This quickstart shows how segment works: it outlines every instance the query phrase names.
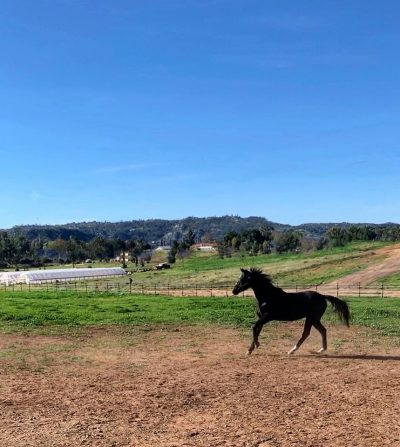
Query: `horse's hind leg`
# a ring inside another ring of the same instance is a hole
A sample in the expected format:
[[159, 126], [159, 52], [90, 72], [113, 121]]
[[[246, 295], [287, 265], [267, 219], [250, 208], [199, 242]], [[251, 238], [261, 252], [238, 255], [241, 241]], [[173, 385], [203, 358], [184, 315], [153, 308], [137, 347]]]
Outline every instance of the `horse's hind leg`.
[[314, 320], [313, 325], [320, 333], [322, 338], [322, 348], [317, 352], [319, 353], [323, 352], [327, 350], [327, 333], [326, 328], [322, 325], [320, 321], [315, 321]]
[[299, 349], [299, 348], [303, 343], [309, 335], [311, 330], [312, 325], [312, 321], [307, 318], [305, 322], [305, 323], [302, 336], [301, 337], [294, 347], [288, 352], [288, 354], [292, 354]]

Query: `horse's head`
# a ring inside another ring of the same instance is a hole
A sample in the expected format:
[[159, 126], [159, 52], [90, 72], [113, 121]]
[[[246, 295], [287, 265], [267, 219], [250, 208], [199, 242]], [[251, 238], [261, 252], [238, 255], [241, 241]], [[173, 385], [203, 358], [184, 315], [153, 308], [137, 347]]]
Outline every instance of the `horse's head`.
[[248, 270], [240, 268], [241, 272], [242, 272], [240, 277], [233, 289], [232, 292], [234, 295], [238, 295], [239, 293], [244, 291], [251, 287], [252, 285], [252, 272]]

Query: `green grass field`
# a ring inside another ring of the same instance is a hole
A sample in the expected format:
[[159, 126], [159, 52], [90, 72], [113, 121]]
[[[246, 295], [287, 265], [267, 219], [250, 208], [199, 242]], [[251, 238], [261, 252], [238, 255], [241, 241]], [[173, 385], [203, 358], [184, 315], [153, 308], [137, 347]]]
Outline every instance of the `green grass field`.
[[[254, 299], [241, 297], [218, 298], [214, 297], [175, 297], [125, 294], [121, 293], [82, 293], [72, 290], [63, 290], [62, 283], [59, 291], [21, 291], [6, 289], [0, 291], [0, 331], [59, 331], [94, 325], [215, 324], [249, 327], [255, 319]], [[132, 276], [134, 283], [149, 286], [156, 284], [172, 284], [187, 285], [200, 284], [233, 286], [240, 273], [239, 268], [257, 266], [270, 274], [275, 281], [281, 284], [315, 284], [332, 280], [382, 260], [382, 256], [374, 253], [383, 243], [355, 243], [339, 248], [322, 250], [317, 252], [281, 255], [274, 254], [250, 257], [238, 256], [222, 259], [215, 255], [194, 253], [187, 259], [178, 261], [170, 270], [160, 271], [134, 272]], [[348, 298], [353, 316], [353, 324], [373, 328], [386, 335], [400, 336], [400, 299], [364, 298]], [[399, 275], [392, 275], [384, 284], [400, 284]], [[330, 322], [337, 321], [329, 310], [324, 318]], [[118, 279], [126, 287], [127, 277]]]
[[384, 284], [385, 286], [400, 287], [400, 273], [394, 273], [396, 274], [389, 275], [385, 277], [379, 279], [379, 281], [376, 281], [371, 284], [373, 285], [379, 284]]
[[[56, 332], [84, 326], [101, 325], [144, 325], [167, 324], [179, 325], [194, 324], [208, 324], [231, 325], [242, 327], [250, 327], [255, 318], [255, 306], [253, 298], [234, 297], [228, 298], [206, 297], [187, 297], [141, 296], [119, 294], [95, 294], [89, 295], [67, 292], [51, 293], [30, 293], [22, 292], [6, 293], [0, 292], [0, 331], [6, 332], [27, 331]], [[348, 302], [352, 313], [352, 324], [369, 327], [377, 330], [383, 335], [400, 336], [400, 299], [382, 298], [348, 298]], [[329, 307], [324, 320], [336, 324], [337, 320]]]

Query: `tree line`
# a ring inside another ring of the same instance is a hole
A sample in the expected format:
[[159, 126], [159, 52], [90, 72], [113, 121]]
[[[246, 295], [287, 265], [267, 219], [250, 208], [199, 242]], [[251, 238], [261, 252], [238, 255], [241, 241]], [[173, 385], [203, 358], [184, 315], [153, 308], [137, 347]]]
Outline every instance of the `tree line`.
[[360, 225], [351, 225], [347, 227], [342, 227], [338, 225], [332, 227], [327, 230], [325, 238], [327, 243], [329, 243], [333, 246], [343, 246], [354, 241], [372, 241], [376, 240], [388, 242], [393, 242], [400, 241], [400, 225], [394, 224], [389, 224], [385, 225], [376, 226]]
[[[87, 241], [71, 235], [66, 239], [59, 237], [53, 240], [43, 240], [40, 236], [31, 240], [24, 235], [13, 234], [6, 231], [0, 231], [0, 268], [17, 267], [23, 265], [31, 267], [40, 267], [50, 263], [56, 263], [61, 264], [82, 262], [86, 260], [108, 261], [114, 259], [122, 253], [128, 253], [130, 259], [137, 265], [147, 263], [151, 258], [152, 245], [145, 240], [136, 238], [125, 240], [118, 238], [108, 238], [98, 235]], [[344, 226], [338, 225], [330, 226], [321, 238], [307, 238], [302, 230], [293, 229], [276, 231], [271, 225], [261, 224], [258, 228], [241, 231], [228, 231], [218, 243], [217, 247], [220, 257], [227, 257], [240, 253], [253, 256], [261, 254], [317, 250], [327, 247], [339, 247], [354, 241], [382, 241], [393, 242], [400, 241], [400, 225], [392, 224], [375, 226], [369, 225], [350, 225]], [[190, 249], [196, 241], [202, 240], [195, 230], [190, 229], [178, 240], [173, 240], [167, 256], [168, 262], [173, 263], [178, 259], [184, 260], [190, 253]]]
[[279, 253], [318, 250], [329, 247], [339, 247], [355, 241], [380, 241], [393, 242], [400, 241], [400, 225], [394, 224], [375, 226], [363, 225], [349, 225], [345, 227], [339, 225], [335, 225], [329, 228], [321, 238], [313, 238], [305, 237], [303, 231], [295, 229], [291, 229], [282, 231], [275, 231], [273, 227], [264, 225], [257, 229], [250, 230], [240, 233], [233, 231], [227, 232], [218, 247], [219, 257], [228, 257], [235, 253], [243, 253], [251, 255], [267, 254], [273, 252]]
[[150, 244], [140, 239], [132, 239], [127, 241], [120, 239], [108, 239], [101, 236], [96, 236], [87, 242], [70, 235], [69, 239], [56, 238], [55, 240], [43, 241], [40, 237], [30, 241], [29, 239], [22, 235], [13, 235], [4, 231], [0, 233], [0, 268], [15, 267], [26, 265], [32, 267], [41, 267], [47, 264], [54, 263], [62, 264], [82, 262], [88, 260], [108, 261], [114, 259], [122, 253], [128, 253], [129, 257], [137, 264], [144, 261], [146, 252], [151, 248]]

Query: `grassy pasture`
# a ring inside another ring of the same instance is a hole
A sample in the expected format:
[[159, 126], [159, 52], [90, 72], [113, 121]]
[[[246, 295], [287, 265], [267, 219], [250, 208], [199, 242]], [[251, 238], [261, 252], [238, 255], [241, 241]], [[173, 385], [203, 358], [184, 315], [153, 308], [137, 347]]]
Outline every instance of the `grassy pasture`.
[[[0, 330], [4, 332], [25, 331], [55, 332], [75, 329], [80, 327], [96, 325], [145, 325], [166, 324], [181, 325], [206, 324], [231, 325], [239, 327], [250, 327], [255, 317], [254, 298], [184, 297], [150, 296], [141, 296], [118, 294], [97, 294], [89, 295], [67, 292], [51, 293], [15, 292], [11, 294], [1, 292], [0, 297]], [[352, 324], [369, 327], [378, 330], [381, 334], [400, 337], [400, 300], [391, 298], [348, 298], [348, 302], [352, 313]], [[336, 324], [337, 320], [328, 306], [325, 321]]]
[[209, 284], [217, 286], [229, 285], [234, 283], [239, 275], [239, 267], [259, 267], [272, 276], [273, 280], [285, 285], [298, 284], [316, 284], [333, 280], [354, 272], [381, 261], [383, 257], [376, 254], [374, 250], [383, 246], [383, 243], [354, 243], [344, 247], [328, 249], [309, 253], [285, 254], [279, 255], [275, 254], [255, 256], [237, 256], [221, 259], [216, 255], [195, 254], [183, 261], [178, 261], [170, 271], [154, 272], [145, 272], [134, 275], [133, 279], [145, 284], [169, 282], [173, 283], [192, 284], [196, 282], [200, 284]]
[[[274, 280], [284, 285], [301, 284], [311, 285], [334, 280], [379, 262], [383, 259], [384, 255], [379, 255], [374, 251], [386, 245], [380, 242], [360, 242], [349, 244], [344, 247], [333, 248], [307, 253], [274, 254], [254, 256], [247, 256], [235, 255], [231, 257], [221, 259], [217, 254], [194, 252], [187, 259], [179, 260], [168, 270], [155, 271], [150, 263], [148, 271], [136, 271], [135, 265], [128, 265], [128, 270], [133, 272], [132, 279], [137, 284], [141, 284], [146, 287], [151, 287], [157, 284], [164, 285], [169, 284], [174, 285], [192, 286], [196, 283], [200, 285], [215, 286], [230, 286], [238, 279], [240, 267], [259, 267], [271, 275]], [[126, 278], [113, 278], [112, 282], [126, 282]], [[92, 266], [104, 266], [104, 264], [94, 265]]]
[[[0, 331], [37, 330], [53, 330], [92, 325], [100, 325], [207, 324], [217, 324], [249, 327], [255, 318], [253, 298], [179, 297], [130, 295], [122, 293], [98, 293], [94, 294], [63, 290], [46, 292], [36, 291], [17, 291], [13, 292], [0, 290]], [[382, 256], [374, 251], [384, 245], [383, 243], [353, 243], [345, 247], [322, 250], [317, 252], [281, 255], [275, 254], [251, 257], [243, 257], [239, 256], [221, 259], [217, 256], [197, 252], [185, 260], [178, 261], [171, 270], [140, 272], [132, 274], [133, 281], [149, 286], [166, 283], [188, 285], [199, 284], [224, 285], [232, 286], [238, 277], [240, 267], [258, 266], [270, 274], [274, 280], [282, 284], [315, 284], [332, 280], [382, 260]], [[362, 297], [348, 299], [353, 315], [353, 323], [380, 330], [384, 334], [400, 336], [400, 300]], [[324, 318], [329, 321], [336, 321], [329, 310]], [[388, 281], [400, 283], [399, 275], [393, 275]], [[126, 283], [127, 278], [117, 278], [122, 282]]]
[[400, 285], [400, 273], [394, 273], [396, 274], [392, 274], [385, 277], [379, 278], [379, 281], [375, 281], [372, 283], [371, 284], [373, 285], [380, 284], [378, 285], [383, 284], [386, 286], [392, 286], [399, 287]]

